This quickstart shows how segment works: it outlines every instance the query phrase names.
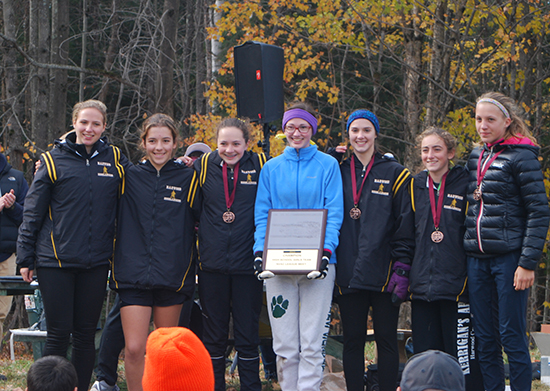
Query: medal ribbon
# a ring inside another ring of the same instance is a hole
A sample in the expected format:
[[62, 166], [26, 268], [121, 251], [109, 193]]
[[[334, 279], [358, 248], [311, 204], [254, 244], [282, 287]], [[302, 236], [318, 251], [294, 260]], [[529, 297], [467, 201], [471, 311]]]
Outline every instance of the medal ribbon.
[[355, 160], [354, 155], [352, 155], [350, 164], [351, 172], [352, 191], [354, 204], [354, 207], [358, 207], [358, 205], [363, 187], [367, 177], [373, 165], [374, 161], [374, 153], [368, 165], [362, 181], [361, 186], [358, 193], [357, 191], [357, 187], [355, 169]]
[[477, 188], [479, 189], [485, 175], [487, 171], [496, 158], [505, 150], [503, 149], [495, 154], [495, 155], [488, 160], [486, 160], [482, 169], [483, 150], [481, 153], [478, 160], [477, 171]]
[[234, 187], [232, 191], [231, 195], [229, 195], [228, 183], [227, 164], [224, 162], [222, 167], [223, 175], [224, 191], [227, 209], [229, 211], [235, 199], [235, 195], [238, 179], [239, 167], [239, 163], [236, 164], [234, 168]]
[[437, 210], [436, 207], [434, 185], [432, 177], [428, 175], [429, 179], [429, 193], [430, 203], [435, 230], [439, 230], [439, 224], [440, 222], [445, 195], [444, 191], [445, 187], [446, 178], [449, 172], [448, 170], [442, 178], [440, 185], [439, 198], [437, 204]]

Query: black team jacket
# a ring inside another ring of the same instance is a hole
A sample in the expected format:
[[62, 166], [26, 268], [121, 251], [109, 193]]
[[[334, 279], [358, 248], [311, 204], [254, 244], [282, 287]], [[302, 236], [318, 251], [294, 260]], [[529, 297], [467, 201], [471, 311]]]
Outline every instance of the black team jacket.
[[[409, 170], [400, 165], [392, 156], [375, 153], [375, 160], [362, 190], [359, 205], [362, 213], [359, 219], [355, 220], [350, 217], [350, 210], [354, 207], [351, 181], [350, 158], [343, 161], [340, 166], [342, 175], [344, 194], [344, 216], [337, 253], [336, 294], [350, 293], [359, 289], [385, 292], [392, 272], [393, 263], [399, 261], [406, 264], [410, 264], [414, 254], [414, 217], [410, 203], [411, 199], [409, 191], [411, 176]], [[357, 181], [357, 189], [361, 187], [363, 167], [359, 159], [355, 158], [355, 173]]]
[[456, 166], [449, 171], [445, 184], [444, 194], [439, 194], [434, 188], [436, 206], [440, 196], [444, 197], [439, 227], [444, 236], [443, 240], [439, 243], [434, 243], [431, 238], [431, 234], [435, 230], [429, 197], [428, 178], [428, 171], [423, 171], [416, 175], [411, 183], [412, 206], [415, 213], [415, 236], [416, 240], [415, 253], [411, 268], [409, 281], [412, 298], [427, 301], [443, 300], [460, 301], [468, 298], [465, 293], [467, 277], [466, 254], [463, 247], [464, 228], [464, 222], [467, 205], [466, 193], [468, 182], [468, 173], [462, 166]]
[[145, 160], [137, 165], [129, 168], [126, 175], [124, 192], [120, 201], [114, 259], [111, 276], [110, 286], [114, 289], [164, 289], [185, 292], [190, 296], [194, 289], [195, 280], [194, 253], [195, 249], [194, 218], [188, 201], [194, 170], [174, 160], [170, 160], [158, 171], [149, 161]]
[[229, 274], [254, 274], [253, 264], [254, 258], [253, 250], [255, 226], [254, 219], [254, 207], [260, 172], [266, 160], [265, 154], [246, 151], [240, 161], [238, 173], [227, 167], [229, 194], [233, 191], [234, 175], [238, 175], [238, 179], [234, 202], [230, 210], [235, 214], [235, 221], [229, 224], [224, 222], [222, 216], [227, 211], [223, 181], [223, 161], [217, 151], [202, 155], [195, 163], [197, 180], [194, 184], [196, 191], [195, 197], [192, 201], [192, 207], [200, 213], [199, 232], [199, 266], [201, 270]]
[[20, 227], [17, 245], [17, 262], [20, 266], [34, 269], [35, 263], [40, 267], [50, 267], [91, 268], [108, 264], [113, 252], [113, 242], [118, 199], [122, 187], [125, 170], [130, 164], [117, 147], [109, 145], [104, 138], [96, 142], [88, 156], [84, 146], [75, 144], [76, 134], [73, 132], [68, 134], [65, 140], [56, 140], [54, 149], [43, 154], [40, 159], [41, 165], [37, 172], [26, 197], [22, 223]]

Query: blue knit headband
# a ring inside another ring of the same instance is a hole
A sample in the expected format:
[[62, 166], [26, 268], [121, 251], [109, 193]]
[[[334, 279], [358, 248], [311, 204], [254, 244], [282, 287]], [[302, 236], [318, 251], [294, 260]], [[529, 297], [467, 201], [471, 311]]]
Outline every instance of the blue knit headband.
[[349, 117], [347, 121], [346, 130], [349, 131], [350, 124], [355, 120], [361, 118], [369, 120], [374, 126], [377, 134], [379, 134], [380, 128], [378, 119], [375, 114], [368, 110], [363, 109], [359, 109], [359, 110], [354, 111]]

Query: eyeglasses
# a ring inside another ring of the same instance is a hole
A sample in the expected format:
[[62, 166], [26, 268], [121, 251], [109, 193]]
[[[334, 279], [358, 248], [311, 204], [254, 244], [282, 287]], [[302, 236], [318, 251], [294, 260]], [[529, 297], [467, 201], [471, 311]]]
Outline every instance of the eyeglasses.
[[297, 130], [302, 134], [306, 134], [311, 128], [311, 126], [303, 125], [296, 127], [293, 125], [289, 125], [285, 126], [285, 132], [292, 134]]

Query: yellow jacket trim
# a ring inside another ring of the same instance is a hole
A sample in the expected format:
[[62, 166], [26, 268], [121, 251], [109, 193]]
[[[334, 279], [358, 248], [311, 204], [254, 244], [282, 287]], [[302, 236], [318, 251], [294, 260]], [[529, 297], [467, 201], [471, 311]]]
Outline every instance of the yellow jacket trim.
[[411, 198], [412, 208], [413, 212], [415, 212], [415, 208], [414, 193], [414, 186], [413, 188], [414, 182], [414, 176], [411, 180], [410, 184], [410, 188]]
[[182, 282], [180, 286], [177, 291], [179, 292], [183, 287], [184, 285], [185, 280], [187, 276], [188, 275], [192, 265], [194, 264], [193, 259], [193, 250], [191, 250], [190, 259], [187, 270], [186, 271], [182, 280]]
[[198, 187], [198, 180], [196, 171], [195, 171], [190, 185], [188, 194], [187, 201], [189, 204], [192, 209], [194, 203], [196, 194]]
[[60, 269], [62, 266], [61, 262], [59, 259], [57, 253], [53, 235], [53, 227], [54, 227], [51, 209], [51, 205], [49, 208], [49, 215], [50, 219], [52, 222], [51, 238], [52, 246], [55, 257], [57, 259]]
[[49, 151], [44, 153], [43, 152], [42, 156], [46, 165], [47, 171], [48, 169], [48, 174], [52, 183], [56, 181], [57, 179], [57, 175], [55, 167], [55, 164], [51, 155]]
[[398, 192], [400, 190], [399, 189], [404, 182], [410, 175], [410, 173], [408, 169], [404, 169], [399, 176], [394, 185], [392, 189], [392, 190], [394, 194]]
[[456, 299], [457, 303], [460, 299], [460, 297], [463, 293], [464, 294], [467, 284], [468, 277], [466, 277], [464, 282], [463, 287], [460, 293], [457, 295]]
[[201, 188], [202, 186], [205, 182], [206, 178], [206, 174], [208, 167], [208, 158], [210, 154], [211, 153], [207, 153], [203, 155], [201, 159], [201, 165], [200, 184]]
[[115, 162], [115, 166], [118, 172], [119, 176], [122, 180], [120, 193], [122, 194], [120, 195], [124, 194], [125, 188], [125, 175], [124, 168], [120, 163], [120, 157], [121, 153], [119, 148], [115, 146], [111, 146], [112, 148]]

